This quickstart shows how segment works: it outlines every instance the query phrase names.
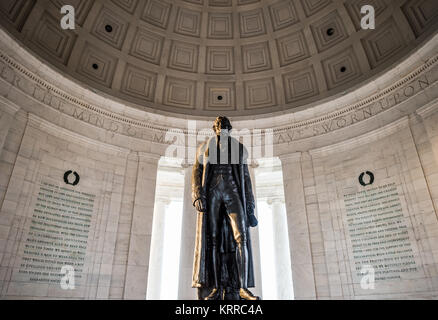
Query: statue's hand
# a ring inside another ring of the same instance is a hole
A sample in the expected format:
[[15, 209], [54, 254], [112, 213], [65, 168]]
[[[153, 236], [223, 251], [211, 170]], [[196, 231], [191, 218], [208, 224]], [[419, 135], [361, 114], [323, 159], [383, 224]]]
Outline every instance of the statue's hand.
[[201, 198], [195, 201], [195, 207], [198, 212], [206, 212], [206, 207], [205, 200]]
[[254, 214], [252, 214], [248, 216], [248, 222], [251, 228], [252, 227], [256, 227], [258, 225], [258, 221]]
[[248, 222], [251, 227], [255, 227], [258, 225], [258, 221], [255, 215], [254, 216], [254, 212], [255, 204], [253, 203], [248, 203], [247, 208]]

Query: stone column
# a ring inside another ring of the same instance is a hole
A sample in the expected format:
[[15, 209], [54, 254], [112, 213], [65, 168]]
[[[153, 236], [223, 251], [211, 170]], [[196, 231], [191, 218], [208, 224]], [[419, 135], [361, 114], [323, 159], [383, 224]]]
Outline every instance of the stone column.
[[179, 278], [178, 299], [190, 300], [197, 299], [197, 289], [192, 288], [192, 274], [194, 253], [196, 226], [197, 214], [192, 204], [191, 187], [191, 182], [192, 166], [188, 164], [183, 164], [184, 172], [184, 188], [183, 211], [182, 223], [181, 240], [180, 265], [179, 268]]
[[152, 230], [151, 249], [149, 262], [150, 270], [149, 268], [148, 282], [147, 299], [154, 300], [159, 300], [161, 291], [162, 278], [163, 258], [164, 228], [165, 230], [165, 216], [166, 210], [171, 200], [160, 197], [155, 202]]
[[277, 294], [278, 299], [284, 300], [288, 300], [292, 299], [291, 289], [293, 285], [292, 281], [290, 253], [288, 246], [289, 242], [288, 238], [287, 219], [284, 210], [284, 201], [280, 198], [273, 198], [268, 200], [268, 203], [271, 207], [275, 253], [275, 266], [276, 272]]
[[305, 202], [304, 189], [301, 165], [301, 153], [297, 152], [292, 154], [281, 155], [280, 158], [282, 165], [285, 202], [288, 228], [290, 254], [291, 258], [292, 272], [295, 299], [315, 299], [316, 295], [315, 282], [310, 243], [310, 239]]
[[[250, 228], [250, 234], [252, 247], [254, 268], [255, 287], [250, 290], [256, 295], [262, 297], [262, 288], [261, 265], [260, 253], [259, 230], [259, 226], [254, 228]], [[251, 178], [253, 192], [254, 194], [254, 199], [256, 204], [255, 211], [255, 215], [258, 216], [257, 209], [257, 202], [256, 185], [255, 170], [258, 166], [257, 162], [253, 161], [248, 167]]]
[[149, 257], [150, 249], [155, 196], [156, 182], [158, 163], [160, 156], [155, 154], [139, 153], [139, 161], [137, 177], [137, 182], [134, 200], [134, 205], [129, 247], [128, 259], [126, 276], [124, 294], [124, 299], [146, 299], [148, 277]]

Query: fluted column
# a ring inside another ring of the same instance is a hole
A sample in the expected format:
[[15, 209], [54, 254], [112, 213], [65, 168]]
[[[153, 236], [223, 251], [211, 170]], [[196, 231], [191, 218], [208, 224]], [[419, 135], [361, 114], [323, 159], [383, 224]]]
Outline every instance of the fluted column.
[[191, 187], [191, 182], [192, 166], [188, 164], [183, 164], [184, 172], [184, 189], [183, 212], [182, 222], [181, 239], [180, 266], [179, 267], [179, 278], [178, 299], [184, 299], [186, 300], [197, 299], [197, 292], [195, 288], [192, 288], [192, 275], [194, 252], [195, 245], [196, 223], [197, 214], [192, 204]]
[[162, 280], [161, 282], [163, 263], [163, 251], [166, 210], [170, 203], [170, 199], [159, 197], [155, 202], [152, 231], [151, 248], [149, 263], [150, 269], [149, 268], [148, 282], [147, 299], [156, 300], [160, 299], [161, 288]]
[[278, 299], [286, 300], [294, 298], [291, 291], [292, 286], [291, 263], [289, 248], [287, 221], [286, 215], [284, 209], [284, 201], [280, 198], [273, 198], [268, 200], [268, 203], [271, 207], [272, 220], [275, 252], [275, 268], [276, 272], [277, 294]]

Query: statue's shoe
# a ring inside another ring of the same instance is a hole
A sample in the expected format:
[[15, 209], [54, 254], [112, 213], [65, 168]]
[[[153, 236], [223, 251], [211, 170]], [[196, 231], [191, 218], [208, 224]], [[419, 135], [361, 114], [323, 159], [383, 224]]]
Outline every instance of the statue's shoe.
[[252, 294], [248, 289], [244, 288], [240, 288], [239, 295], [241, 299], [246, 300], [260, 300], [260, 298], [259, 297]]
[[209, 295], [208, 296], [203, 299], [205, 300], [220, 300], [221, 298], [221, 293], [217, 288], [213, 288]]

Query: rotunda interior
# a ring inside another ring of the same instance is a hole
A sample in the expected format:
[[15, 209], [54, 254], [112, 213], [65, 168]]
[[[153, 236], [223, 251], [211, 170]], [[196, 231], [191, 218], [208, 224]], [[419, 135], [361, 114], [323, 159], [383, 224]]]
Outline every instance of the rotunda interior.
[[264, 299], [438, 299], [438, 0], [1, 0], [0, 5], [0, 299], [197, 299], [197, 290], [193, 287], [195, 246], [200, 216], [192, 199], [193, 170], [199, 145], [215, 136], [212, 126], [217, 116], [227, 116], [232, 124], [231, 136], [246, 146], [258, 225], [250, 230], [255, 285], [250, 291]]

